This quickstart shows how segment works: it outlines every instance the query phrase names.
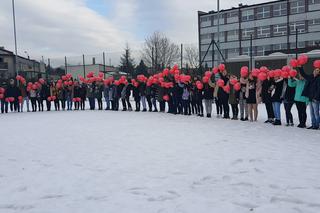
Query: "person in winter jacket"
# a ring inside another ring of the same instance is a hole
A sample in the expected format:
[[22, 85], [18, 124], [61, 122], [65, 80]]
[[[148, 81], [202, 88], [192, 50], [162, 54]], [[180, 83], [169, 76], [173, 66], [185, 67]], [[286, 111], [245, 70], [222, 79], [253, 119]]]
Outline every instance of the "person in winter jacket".
[[[9, 82], [9, 84], [5, 92], [5, 97], [10, 98], [14, 98], [14, 101], [12, 102], [10, 102], [10, 110], [15, 112], [19, 112], [20, 111], [19, 106], [19, 100], [18, 98], [20, 95], [21, 94], [19, 88], [17, 87], [14, 79], [10, 79]], [[6, 111], [8, 111], [7, 109]]]
[[21, 83], [19, 86], [20, 91], [22, 98], [22, 100], [20, 104], [20, 109], [22, 113], [24, 110], [24, 106], [26, 103], [27, 111], [28, 112], [30, 112], [29, 103], [29, 97], [28, 93], [29, 93], [27, 90], [26, 85]]
[[59, 97], [58, 99], [59, 95], [59, 90], [53, 82], [52, 82], [50, 86], [50, 89], [53, 97], [54, 96], [55, 98], [54, 103], [55, 111], [59, 111], [60, 109]]
[[146, 83], [144, 82], [139, 82], [138, 88], [140, 97], [141, 99], [143, 110], [141, 111], [145, 112], [147, 111], [146, 96]]
[[136, 111], [135, 109], [136, 112], [140, 112], [141, 108], [140, 110], [141, 106], [140, 107], [141, 98], [139, 89], [139, 85], [135, 85], [134, 87], [133, 85], [133, 95], [136, 107]]
[[[229, 95], [223, 88], [219, 88], [218, 93], [218, 99], [221, 101], [223, 108], [224, 113], [223, 118], [226, 119], [230, 119], [230, 115], [229, 100]], [[220, 75], [220, 80], [221, 78], [224, 82], [224, 85], [227, 85], [229, 81], [229, 78], [226, 70], [224, 70]]]
[[80, 88], [80, 92], [79, 90], [80, 94], [80, 100], [81, 98], [80, 105], [81, 110], [85, 110], [85, 103], [87, 96], [87, 85], [85, 83], [81, 83]]
[[154, 85], [157, 87], [157, 100], [159, 103], [159, 112], [165, 112], [165, 100], [164, 102], [163, 97], [165, 94], [165, 89], [162, 87], [158, 85]]
[[153, 84], [152, 86], [151, 84], [151, 98], [152, 104], [154, 109], [153, 112], [158, 112], [157, 106], [158, 92], [158, 88], [157, 86]]
[[4, 113], [8, 113], [8, 102], [6, 100], [7, 97], [5, 96], [6, 92], [5, 93], [7, 86], [6, 82], [3, 82], [1, 86], [2, 90], [4, 91], [3, 96], [0, 100], [1, 104], [1, 111], [2, 115]]
[[90, 110], [95, 110], [95, 95], [96, 85], [94, 81], [93, 83], [89, 83], [87, 86], [87, 92], [86, 90], [87, 97], [89, 100]]
[[295, 94], [294, 99], [298, 113], [299, 123], [300, 124], [296, 127], [302, 128], [306, 128], [307, 115], [306, 110], [307, 104], [309, 103], [309, 99], [306, 97], [302, 95], [304, 87], [305, 87], [306, 81], [301, 75], [298, 75], [297, 78], [289, 78], [288, 81], [288, 86], [294, 88], [295, 90]]
[[154, 111], [153, 110], [152, 97], [152, 87], [147, 85], [146, 88], [146, 97], [148, 105], [149, 111], [150, 112]]
[[43, 101], [47, 101], [46, 102], [47, 111], [50, 111], [51, 109], [51, 103], [48, 99], [48, 97], [52, 96], [51, 95], [50, 88], [48, 84], [46, 83], [48, 82], [43, 82], [45, 83], [41, 86], [40, 95], [40, 99], [41, 97], [40, 101], [42, 102], [42, 109], [43, 107]]
[[66, 90], [65, 86], [61, 86], [63, 87], [59, 89], [58, 92], [58, 97], [57, 97], [61, 103], [61, 106], [62, 110], [65, 110], [66, 104]]
[[98, 106], [98, 110], [103, 110], [103, 104], [102, 100], [104, 88], [103, 87], [103, 83], [101, 82], [97, 82], [94, 93], [94, 95], [97, 100]]
[[283, 101], [286, 114], [286, 122], [287, 122], [286, 126], [294, 126], [293, 117], [291, 110], [294, 104], [295, 88], [288, 86], [288, 80], [286, 79], [285, 78], [283, 86], [283, 90], [284, 96]]
[[36, 112], [37, 110], [37, 95], [38, 93], [37, 89], [31, 88], [30, 92], [29, 92], [32, 108], [32, 112]]
[[[74, 98], [78, 99], [80, 98], [81, 100], [80, 95], [80, 89], [79, 82], [75, 81], [73, 90]], [[75, 102], [74, 104], [75, 110], [79, 110], [80, 108], [80, 102], [76, 101]]]
[[74, 87], [73, 85], [71, 86], [67, 86], [65, 92], [66, 96], [67, 108], [68, 111], [72, 110], [73, 103], [74, 93]]
[[257, 91], [257, 82], [255, 78], [254, 78], [251, 73], [247, 82], [246, 91], [246, 100], [248, 108], [248, 113], [250, 122], [256, 122], [258, 118], [258, 110]]
[[104, 110], [108, 110], [112, 109], [110, 107], [110, 85], [104, 85], [104, 90], [103, 92], [106, 104], [106, 109]]
[[320, 107], [320, 69], [315, 69], [312, 74], [306, 74], [303, 68], [301, 67], [300, 66], [299, 71], [300, 73], [303, 78], [306, 79], [306, 83], [302, 95], [309, 98], [310, 102], [309, 107], [310, 107], [310, 111], [311, 119], [312, 126], [307, 129], [315, 129], [313, 130], [319, 129], [320, 123], [320, 111], [319, 113]]
[[205, 105], [205, 109], [208, 118], [211, 118], [212, 112], [212, 107], [214, 96], [214, 91], [215, 85], [210, 78], [208, 83], [204, 83], [203, 93], [203, 97]]
[[275, 115], [275, 120], [273, 124], [274, 125], [281, 125], [281, 105], [283, 97], [283, 91], [284, 79], [281, 77], [275, 77], [273, 81], [272, 85], [270, 89], [271, 91], [271, 97], [273, 106], [273, 110]]
[[189, 85], [185, 84], [183, 90], [182, 98], [183, 108], [183, 114], [186, 115], [191, 115], [190, 98], [190, 89]]
[[240, 115], [240, 120], [243, 121], [248, 121], [248, 108], [246, 96], [246, 87], [248, 82], [248, 78], [241, 77], [240, 80], [241, 88], [239, 92], [239, 97]]
[[262, 86], [262, 90], [261, 95], [262, 101], [265, 105], [265, 106], [267, 113], [268, 119], [264, 122], [267, 123], [273, 123], [275, 118], [273, 108], [271, 96], [271, 89], [270, 89], [272, 85], [272, 81], [269, 77], [267, 80], [263, 81]]
[[232, 120], [238, 120], [239, 110], [238, 106], [239, 104], [239, 97], [240, 91], [236, 91], [233, 86], [230, 85], [229, 100], [229, 104], [231, 105], [232, 113], [233, 115]]

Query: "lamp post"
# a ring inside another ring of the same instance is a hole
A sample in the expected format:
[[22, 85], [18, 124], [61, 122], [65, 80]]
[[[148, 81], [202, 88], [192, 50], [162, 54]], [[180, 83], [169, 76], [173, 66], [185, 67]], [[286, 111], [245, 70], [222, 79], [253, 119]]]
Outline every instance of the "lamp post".
[[[220, 50], [220, 0], [217, 0], [217, 12], [218, 16], [217, 27], [217, 35], [218, 33], [217, 43], [216, 41], [218, 49]], [[219, 65], [220, 63], [220, 55], [218, 53], [217, 61]]]
[[17, 68], [17, 58], [18, 60], [17, 53], [18, 55], [17, 50], [17, 40], [16, 25], [15, 10], [15, 0], [12, 0], [12, 4], [13, 16], [14, 34], [15, 50], [15, 59], [14, 68], [17, 75], [19, 74], [19, 72]]

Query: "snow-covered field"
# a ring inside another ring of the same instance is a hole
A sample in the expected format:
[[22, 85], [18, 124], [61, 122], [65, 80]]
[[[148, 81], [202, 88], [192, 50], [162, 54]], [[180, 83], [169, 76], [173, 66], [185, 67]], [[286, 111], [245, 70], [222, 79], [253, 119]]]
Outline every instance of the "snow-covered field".
[[86, 112], [49, 112], [0, 115], [0, 213], [21, 212], [44, 213], [168, 213], [212, 213], [243, 213], [247, 212], [268, 213], [320, 213], [320, 132], [295, 128], [279, 127], [263, 124], [265, 115], [260, 115], [260, 123], [232, 121], [156, 113], [116, 112], [84, 111]]

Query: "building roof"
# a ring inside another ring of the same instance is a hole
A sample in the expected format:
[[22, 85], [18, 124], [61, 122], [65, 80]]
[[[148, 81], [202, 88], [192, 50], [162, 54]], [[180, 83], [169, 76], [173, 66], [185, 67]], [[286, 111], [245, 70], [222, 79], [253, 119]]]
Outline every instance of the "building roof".
[[[3, 47], [0, 47], [0, 55], [4, 55], [15, 56], [15, 54], [11, 51], [7, 50]], [[40, 62], [33, 59], [23, 57], [23, 56], [18, 55], [19, 58], [21, 59], [28, 60], [33, 62], [40, 63]]]
[[[269, 1], [261, 3], [254, 4], [250, 5], [247, 5], [239, 4], [238, 7], [233, 7], [229, 9], [224, 9], [220, 10], [220, 13], [226, 12], [234, 10], [237, 10], [243, 8], [247, 8], [260, 6], [264, 5], [271, 4], [279, 2], [279, 3], [281, 2], [285, 2], [288, 0], [275, 0], [273, 1]], [[216, 14], [219, 12], [217, 11], [213, 11], [215, 10], [207, 12], [199, 11], [198, 12], [198, 16], [203, 16], [207, 15]]]

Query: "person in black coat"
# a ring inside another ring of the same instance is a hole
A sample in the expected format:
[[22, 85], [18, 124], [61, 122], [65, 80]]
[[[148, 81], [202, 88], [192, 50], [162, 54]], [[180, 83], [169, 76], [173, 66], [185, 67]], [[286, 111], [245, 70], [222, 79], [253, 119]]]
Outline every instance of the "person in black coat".
[[271, 96], [271, 91], [270, 89], [272, 85], [272, 80], [270, 79], [268, 79], [264, 81], [263, 80], [261, 93], [262, 102], [265, 104], [266, 112], [267, 110], [268, 120], [265, 121], [265, 123], [273, 123], [275, 118], [273, 108]]
[[51, 96], [50, 87], [47, 83], [46, 81], [42, 86], [41, 88], [40, 95], [42, 104], [43, 106], [43, 101], [47, 101], [46, 102], [47, 111], [50, 111], [51, 109], [51, 101], [50, 101], [47, 99]]
[[81, 110], [85, 110], [85, 103], [87, 95], [87, 86], [83, 83], [82, 83], [79, 90], [79, 97], [81, 98], [80, 105]]
[[[22, 94], [21, 93], [18, 87], [17, 87], [14, 79], [10, 79], [9, 82], [9, 84], [5, 92], [5, 94], [4, 96], [8, 98], [14, 98], [14, 101], [12, 102], [10, 102], [10, 110], [12, 111], [19, 112], [20, 110], [18, 97]], [[8, 105], [6, 105], [6, 107], [5, 111], [8, 112], [8, 108], [7, 110]]]
[[[224, 114], [223, 118], [226, 119], [230, 119], [230, 114], [229, 99], [229, 95], [223, 88], [219, 88], [218, 93], [218, 98], [221, 100], [223, 108]], [[229, 78], [227, 74], [227, 70], [223, 71], [221, 75], [221, 79], [224, 81], [224, 85], [227, 85], [228, 81], [229, 83]]]
[[[75, 99], [80, 98], [81, 100], [80, 94], [80, 87], [78, 82], [75, 82], [74, 89], [74, 98], [77, 98]], [[79, 110], [80, 106], [80, 103], [81, 101], [80, 102], [76, 101], [75, 102], [74, 107], [75, 105], [75, 110]]]
[[319, 129], [320, 123], [320, 117], [319, 113], [320, 103], [320, 69], [315, 69], [312, 74], [306, 74], [303, 68], [301, 67], [300, 66], [299, 71], [302, 77], [306, 79], [306, 83], [304, 89], [302, 93], [302, 96], [308, 97], [310, 101], [309, 108], [310, 106], [310, 111], [312, 126], [307, 129]]
[[8, 113], [8, 102], [6, 100], [7, 97], [4, 95], [6, 95], [6, 91], [5, 93], [7, 86], [7, 85], [5, 81], [3, 81], [1, 86], [4, 90], [3, 98], [0, 100], [1, 102], [1, 113]]
[[272, 94], [271, 98], [275, 115], [275, 120], [273, 124], [276, 125], [281, 125], [281, 105], [283, 98], [283, 88], [284, 82], [283, 78], [279, 77], [275, 77], [271, 87], [271, 94]]
[[288, 81], [286, 78], [284, 81], [284, 89], [283, 87], [284, 93], [284, 99], [283, 97], [284, 106], [286, 114], [286, 122], [287, 122], [286, 126], [294, 126], [293, 120], [293, 116], [291, 112], [291, 110], [294, 104], [295, 88], [293, 87], [289, 87], [288, 85]]
[[139, 112], [140, 112], [140, 109], [141, 105], [140, 107], [141, 98], [140, 94], [139, 85], [135, 85], [137, 86], [133, 86], [133, 95], [136, 106], [136, 110], [134, 111]]

